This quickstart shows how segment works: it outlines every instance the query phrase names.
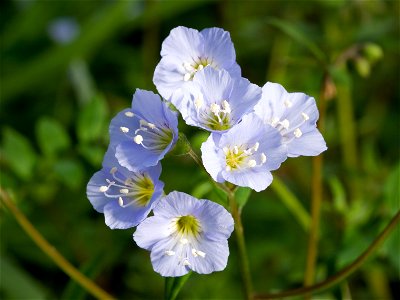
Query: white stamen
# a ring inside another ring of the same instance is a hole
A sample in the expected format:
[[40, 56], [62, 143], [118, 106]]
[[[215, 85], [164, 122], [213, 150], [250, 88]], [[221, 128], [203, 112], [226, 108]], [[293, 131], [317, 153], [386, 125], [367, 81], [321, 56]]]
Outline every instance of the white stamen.
[[147, 126], [151, 129], [153, 129], [157, 127], [152, 123], [147, 123]]
[[296, 128], [293, 133], [294, 133], [294, 134], [296, 138], [300, 138], [302, 135], [302, 133], [300, 129], [298, 128]]
[[259, 147], [259, 142], [255, 142], [257, 143], [253, 146], [254, 151], [257, 151]]
[[238, 154], [239, 151], [237, 146], [234, 146], [234, 154]]
[[223, 100], [222, 105], [223, 108], [225, 113], [226, 113], [230, 114], [231, 112], [231, 108], [227, 100]]
[[198, 255], [203, 258], [206, 256], [206, 253], [202, 251], [198, 250], [196, 250], [197, 254]]
[[165, 254], [168, 256], [172, 256], [175, 255], [175, 252], [171, 250], [167, 250], [166, 252], [165, 250]]
[[282, 128], [288, 129], [290, 125], [290, 122], [286, 119], [285, 119], [281, 122], [279, 123], [284, 127]]
[[120, 127], [121, 132], [126, 133], [130, 132], [129, 131], [129, 128], [125, 127]]
[[186, 244], [189, 242], [188, 239], [184, 238], [183, 237], [180, 241], [180, 243], [185, 245]]
[[184, 63], [183, 66], [187, 71], [191, 71], [193, 68], [191, 64], [189, 63]]
[[214, 103], [212, 104], [211, 104], [210, 108], [211, 112], [215, 114], [216, 116], [220, 111], [221, 110], [219, 105], [215, 103]]
[[118, 202], [121, 207], [125, 206], [124, 205], [122, 197], [119, 197]]
[[140, 135], [136, 135], [133, 140], [135, 140], [133, 141], [137, 144], [141, 144], [143, 141], [143, 137]]
[[190, 73], [186, 73], [184, 76], [183, 80], [187, 82], [188, 81], [190, 80], [191, 76], [191, 74]]
[[113, 167], [110, 171], [111, 174], [113, 174], [117, 172], [117, 167]]
[[129, 192], [129, 190], [127, 189], [120, 189], [120, 193], [124, 194], [128, 194]]
[[275, 127], [279, 122], [279, 118], [275, 117], [274, 116], [271, 120], [271, 126]]
[[192, 255], [195, 257], [199, 256], [198, 255], [196, 249], [192, 248]]
[[305, 121], [309, 120], [309, 116], [305, 113], [303, 112], [301, 113], [303, 118]]
[[228, 147], [223, 147], [223, 151], [225, 154], [226, 156], [229, 152], [229, 151]]
[[187, 258], [185, 258], [183, 262], [183, 265], [186, 266], [190, 266], [190, 264]]
[[287, 108], [290, 108], [292, 106], [292, 102], [288, 100], [286, 100], [285, 99], [284, 104]]
[[257, 165], [256, 161], [252, 159], [253, 160], [249, 160], [248, 162], [248, 166], [251, 167], [251, 168], [256, 166]]
[[225, 168], [226, 171], [231, 171], [231, 168], [228, 164]]
[[199, 71], [200, 71], [205, 67], [201, 64], [200, 64], [197, 69]]
[[110, 188], [107, 186], [101, 186], [99, 189], [100, 192], [105, 192]]
[[263, 153], [261, 153], [261, 163], [264, 164], [266, 162], [267, 158], [265, 154]]
[[128, 112], [125, 112], [125, 116], [129, 117], [133, 117], [134, 115], [134, 113], [130, 111], [126, 111]]
[[203, 105], [204, 104], [203, 95], [200, 94], [194, 101], [194, 104], [197, 109], [200, 109]]

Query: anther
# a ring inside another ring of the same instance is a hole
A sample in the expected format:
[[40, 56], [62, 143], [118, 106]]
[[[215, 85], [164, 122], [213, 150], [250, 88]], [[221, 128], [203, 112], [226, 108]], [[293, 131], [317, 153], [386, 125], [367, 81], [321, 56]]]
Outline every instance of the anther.
[[211, 112], [215, 114], [216, 116], [220, 111], [221, 110], [219, 105], [215, 103], [214, 103], [212, 104], [211, 104], [210, 108]]
[[256, 166], [257, 165], [256, 161], [252, 159], [253, 160], [249, 160], [248, 162], [248, 166], [252, 168]]
[[168, 256], [172, 256], [175, 255], [175, 252], [171, 250], [167, 250], [166, 252], [165, 250], [165, 254]]
[[206, 255], [206, 253], [202, 251], [198, 250], [196, 250], [198, 256], [202, 257], [203, 259]]
[[147, 123], [147, 126], [151, 129], [153, 129], [157, 127], [152, 123]]
[[134, 117], [134, 113], [130, 111], [126, 111], [128, 112], [125, 112], [125, 116], [130, 117]]
[[180, 243], [185, 245], [186, 244], [189, 242], [188, 239], [184, 238], [183, 237], [180, 241]]
[[222, 105], [223, 108], [225, 113], [230, 114], [231, 112], [231, 108], [227, 100], [223, 100]]
[[261, 163], [264, 164], [266, 162], [267, 158], [265, 154], [263, 153], [261, 153]]
[[123, 194], [128, 194], [129, 192], [129, 190], [127, 189], [120, 189], [120, 193]]
[[133, 141], [137, 144], [141, 144], [143, 141], [143, 137], [140, 135], [136, 135], [133, 140], [135, 140]]
[[197, 69], [199, 71], [200, 71], [205, 67], [201, 64], [200, 64]]
[[187, 82], [188, 81], [190, 80], [191, 74], [190, 73], [186, 73], [184, 76], [183, 80]]
[[105, 192], [110, 188], [107, 186], [100, 186], [99, 191], [101, 192]]
[[298, 128], [296, 128], [293, 133], [294, 133], [294, 134], [296, 138], [300, 138], [302, 135], [302, 131]]
[[117, 167], [113, 167], [110, 171], [111, 174], [113, 174], [117, 172]]
[[125, 127], [120, 127], [121, 132], [126, 133], [130, 132], [129, 131], [129, 128]]
[[271, 120], [271, 126], [275, 127], [279, 122], [279, 118], [275, 117], [274, 116]]
[[124, 205], [122, 197], [119, 197], [118, 199], [118, 203], [122, 208]]
[[203, 105], [204, 102], [202, 98], [204, 97], [200, 96], [194, 100], [194, 104], [197, 109], [200, 109]]
[[191, 250], [193, 256], [196, 257], [198, 256], [196, 249], [192, 248], [192, 252]]
[[306, 113], [302, 112], [301, 114], [303, 118], [305, 121], [309, 120], [309, 117]]
[[255, 142], [257, 143], [253, 146], [254, 151], [257, 151], [259, 147], [259, 142]]
[[289, 121], [286, 119], [285, 119], [279, 123], [284, 127], [282, 128], [288, 129], [290, 125]]
[[285, 100], [284, 105], [288, 108], [290, 108], [292, 106], [292, 102], [288, 100]]
[[239, 151], [237, 146], [234, 146], [234, 154], [236, 154], [237, 155]]
[[186, 257], [183, 262], [183, 265], [186, 266], [190, 266], [190, 263]]

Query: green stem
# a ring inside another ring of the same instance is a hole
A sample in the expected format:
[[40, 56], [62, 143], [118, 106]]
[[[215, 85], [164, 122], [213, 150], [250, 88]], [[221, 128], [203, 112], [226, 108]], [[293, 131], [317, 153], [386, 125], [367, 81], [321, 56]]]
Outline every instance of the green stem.
[[0, 196], [3, 202], [13, 215], [23, 229], [43, 252], [49, 257], [67, 274], [91, 294], [98, 299], [114, 299], [112, 296], [98, 286], [90, 279], [83, 274], [68, 261], [42, 236], [13, 202], [8, 194], [0, 186]]
[[400, 212], [399, 210], [395, 216], [394, 216], [386, 227], [381, 233], [365, 251], [352, 263], [334, 275], [330, 277], [324, 281], [314, 285], [285, 291], [280, 293], [261, 295], [257, 295], [255, 299], [278, 299], [287, 297], [300, 296], [304, 295], [318, 292], [329, 289], [331, 287], [344, 280], [361, 267], [361, 266], [370, 256], [385, 240], [392, 231], [393, 231], [400, 221]]
[[232, 215], [235, 222], [235, 231], [237, 244], [238, 248], [240, 268], [243, 281], [244, 285], [244, 289], [245, 295], [247, 300], [253, 299], [253, 292], [251, 276], [247, 255], [243, 228], [241, 220], [241, 215], [237, 205], [234, 194], [231, 190], [228, 194], [229, 202], [231, 210]]

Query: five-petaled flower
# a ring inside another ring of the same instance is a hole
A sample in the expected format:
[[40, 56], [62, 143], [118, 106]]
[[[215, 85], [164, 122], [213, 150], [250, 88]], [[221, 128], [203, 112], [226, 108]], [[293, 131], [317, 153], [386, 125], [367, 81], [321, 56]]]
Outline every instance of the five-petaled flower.
[[228, 32], [220, 28], [208, 28], [201, 31], [180, 26], [171, 30], [169, 36], [163, 41], [161, 52], [162, 59], [157, 66], [154, 73], [153, 81], [156, 86], [158, 91], [165, 99], [170, 100], [175, 105], [172, 95], [182, 87], [187, 82], [191, 81], [196, 73], [207, 66], [210, 66], [216, 69], [224, 69], [234, 77], [240, 77], [241, 73], [240, 67], [236, 62], [236, 56], [234, 47]]
[[159, 200], [163, 193], [164, 183], [159, 180], [161, 172], [161, 164], [136, 172], [132, 172], [119, 165], [115, 157], [115, 150], [110, 146], [103, 161], [103, 168], [92, 176], [87, 186], [87, 196], [96, 211], [104, 213], [106, 225], [113, 229], [124, 229], [136, 226], [145, 219], [153, 207]]
[[257, 191], [263, 190], [269, 186], [272, 181], [272, 176], [270, 171], [279, 168], [280, 164], [287, 158], [285, 148], [281, 143], [281, 137], [278, 131], [271, 126], [265, 125], [259, 117], [253, 113], [245, 116], [241, 122], [230, 130], [221, 135], [213, 133], [209, 137], [201, 146], [203, 165], [207, 171], [215, 181], [220, 182], [227, 181], [236, 185], [245, 187], [249, 187]]
[[253, 110], [254, 105], [260, 100], [262, 91], [260, 87], [250, 83], [247, 79], [239, 77], [232, 78], [228, 72], [224, 70], [216, 70], [211, 67], [206, 67], [201, 71], [197, 72], [192, 81], [185, 86], [182, 90], [182, 96], [178, 106], [183, 117], [188, 125], [196, 126], [212, 132], [220, 132], [228, 130], [241, 121], [243, 116]]
[[316, 123], [319, 116], [317, 107], [314, 98], [310, 97], [303, 93], [288, 93], [280, 84], [268, 82], [262, 88], [263, 93], [261, 99], [254, 109], [256, 114], [263, 119], [264, 123], [268, 124], [278, 129], [282, 137], [282, 142], [287, 149], [287, 155], [290, 157], [305, 156], [316, 156], [327, 149], [324, 139], [316, 127]]
[[172, 192], [159, 201], [158, 205], [153, 209], [154, 215], [146, 219], [138, 226], [134, 235], [134, 239], [138, 246], [151, 251], [151, 261], [155, 271], [166, 277], [173, 277], [185, 275], [191, 270], [201, 274], [208, 274], [215, 271], [221, 271], [226, 267], [229, 251], [227, 240], [233, 231], [234, 225], [233, 219], [226, 209], [220, 205], [208, 200], [199, 200], [187, 194], [180, 192]]
[[137, 89], [133, 97], [132, 104], [132, 109], [126, 109], [121, 112], [111, 121], [110, 130], [110, 144], [116, 148], [116, 157], [120, 165], [131, 171], [137, 171], [148, 167], [157, 165], [167, 152], [171, 150], [178, 138], [178, 122], [176, 113], [172, 112], [166, 103], [162, 101], [160, 97], [152, 92], [143, 90]]

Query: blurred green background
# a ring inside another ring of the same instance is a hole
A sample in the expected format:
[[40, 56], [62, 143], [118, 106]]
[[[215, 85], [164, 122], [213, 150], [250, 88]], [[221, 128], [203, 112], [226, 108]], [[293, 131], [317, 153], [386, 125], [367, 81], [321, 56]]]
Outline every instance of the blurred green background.
[[[217, 26], [230, 32], [244, 77], [261, 86], [267, 81], [280, 82], [289, 92], [300, 91], [316, 97], [319, 106], [325, 100], [324, 135], [329, 149], [324, 155], [323, 176], [324, 191], [316, 281], [321, 281], [352, 261], [369, 245], [399, 208], [399, 98], [399, 1], [316, 1], [2, 1], [0, 5], [1, 71], [0, 101], [1, 143], [1, 186], [13, 195], [16, 203], [36, 227], [66, 258], [110, 293], [121, 299], [153, 299], [162, 297], [164, 280], [152, 270], [148, 252], [137, 247], [132, 240], [133, 230], [110, 230], [104, 223], [103, 215], [94, 212], [85, 194], [87, 181], [101, 166], [102, 157], [107, 147], [109, 120], [120, 110], [129, 106], [136, 88], [155, 90], [152, 79], [162, 42], [172, 28], [181, 25], [198, 29]], [[289, 159], [274, 173], [297, 198], [304, 209], [290, 209], [276, 187], [252, 194], [242, 213], [255, 289], [259, 294], [302, 286], [307, 248], [311, 189], [312, 157]], [[5, 207], [1, 207], [0, 298], [8, 299], [82, 299], [91, 297], [58, 268], [29, 238]], [[320, 299], [389, 299], [400, 299], [400, 231], [398, 227], [375, 255], [346, 282], [314, 298]], [[181, 298], [211, 299], [234, 299], [242, 297], [236, 247], [233, 236], [229, 241], [231, 253], [226, 271], [206, 276], [194, 274], [182, 290]], [[188, 156], [171, 156], [163, 160], [163, 179], [166, 193], [176, 190], [219, 201], [206, 176]], [[182, 123], [181, 128], [197, 150], [207, 134]]]

